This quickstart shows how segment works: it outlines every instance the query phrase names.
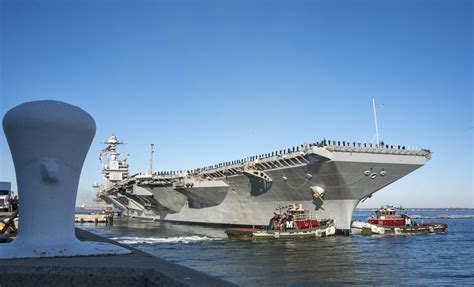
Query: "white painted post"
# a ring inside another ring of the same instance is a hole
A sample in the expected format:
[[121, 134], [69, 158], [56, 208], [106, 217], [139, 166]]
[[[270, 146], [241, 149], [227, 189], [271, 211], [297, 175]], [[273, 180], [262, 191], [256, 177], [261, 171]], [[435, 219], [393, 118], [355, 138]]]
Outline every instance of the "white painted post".
[[0, 244], [0, 259], [15, 258], [69, 256], [77, 256], [115, 254], [126, 254], [131, 252], [126, 249], [112, 244], [93, 242], [81, 242], [76, 238], [74, 225], [75, 205], [78, 184], [80, 175], [85, 158], [96, 130], [95, 122], [91, 116], [80, 108], [62, 102], [46, 100], [24, 103], [8, 111], [3, 120], [3, 126], [13, 158], [17, 180], [18, 193], [20, 201], [19, 232], [15, 240], [8, 244]]
[[149, 171], [149, 175], [153, 175], [153, 158], [154, 148], [154, 144], [150, 144], [150, 154]]
[[374, 98], [372, 99], [373, 105], [374, 119], [375, 123], [376, 137], [377, 142], [376, 145], [379, 146], [380, 144], [379, 137], [378, 126], [376, 110], [375, 100]]

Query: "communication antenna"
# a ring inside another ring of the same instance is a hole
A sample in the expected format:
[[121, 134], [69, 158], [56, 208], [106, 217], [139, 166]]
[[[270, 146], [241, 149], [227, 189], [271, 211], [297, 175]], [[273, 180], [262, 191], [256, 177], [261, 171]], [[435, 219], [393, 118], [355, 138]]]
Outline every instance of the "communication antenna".
[[153, 160], [154, 148], [154, 144], [150, 144], [150, 157], [149, 168], [149, 172], [152, 176], [153, 172]]
[[375, 123], [376, 139], [377, 140], [376, 144], [378, 145], [380, 144], [379, 137], [378, 126], [376, 110], [375, 100], [374, 98], [372, 99], [373, 105], [374, 119]]

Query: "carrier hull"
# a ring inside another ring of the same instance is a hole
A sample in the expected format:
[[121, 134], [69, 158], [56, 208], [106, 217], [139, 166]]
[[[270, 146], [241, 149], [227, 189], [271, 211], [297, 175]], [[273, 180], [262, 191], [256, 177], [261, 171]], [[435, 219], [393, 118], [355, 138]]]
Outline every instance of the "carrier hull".
[[[359, 202], [384, 187], [420, 167], [421, 163], [400, 164], [371, 162], [327, 162], [320, 169], [312, 170], [307, 166], [276, 170], [267, 172], [273, 179], [272, 187], [265, 193], [253, 196], [248, 177], [242, 175], [226, 178], [230, 190], [223, 202], [217, 206], [198, 208], [186, 204], [181, 211], [173, 214], [167, 213], [161, 213], [160, 219], [166, 221], [205, 223], [215, 223], [227, 225], [267, 225], [270, 218], [278, 205], [285, 206], [295, 203], [301, 203], [305, 209], [309, 209], [317, 214], [318, 218], [330, 218], [335, 220], [337, 229], [344, 230], [349, 230], [352, 219], [352, 214]], [[370, 169], [374, 170], [383, 168], [386, 172], [385, 176], [372, 179], [364, 174], [365, 170]], [[323, 201], [313, 197], [311, 190], [311, 186], [320, 186], [325, 189]], [[283, 176], [287, 176], [287, 181], [277, 180]], [[311, 180], [305, 179], [308, 173], [312, 175]]]
[[[282, 207], [295, 203], [302, 204], [304, 208], [310, 210], [320, 218], [334, 219], [337, 230], [349, 233], [353, 212], [360, 201], [369, 197], [377, 191], [412, 172], [426, 163], [432, 154], [428, 151], [413, 151], [398, 149], [344, 147], [332, 146], [312, 146], [296, 152], [260, 158], [256, 160], [238, 162], [232, 165], [218, 166], [192, 173], [179, 174], [171, 176], [165, 175], [157, 175], [154, 182], [163, 182], [159, 190], [147, 188], [152, 195], [148, 197], [158, 203], [152, 208], [135, 209], [131, 207], [127, 212], [132, 215], [164, 221], [190, 223], [249, 226], [256, 225], [267, 225], [270, 217], [278, 206]], [[167, 204], [174, 207], [172, 211], [168, 208], [160, 208], [159, 202], [161, 197], [166, 198]], [[169, 196], [179, 192], [180, 196]], [[167, 178], [164, 182], [159, 178]]]

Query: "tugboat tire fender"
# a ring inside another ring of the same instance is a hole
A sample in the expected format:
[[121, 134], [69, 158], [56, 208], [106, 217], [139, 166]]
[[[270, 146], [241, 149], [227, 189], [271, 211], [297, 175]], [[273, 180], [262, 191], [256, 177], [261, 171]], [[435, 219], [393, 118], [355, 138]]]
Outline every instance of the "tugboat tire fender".
[[371, 227], [370, 225], [371, 232], [374, 234], [378, 234], [379, 232], [378, 233], [379, 229], [378, 230], [377, 226], [373, 225]]

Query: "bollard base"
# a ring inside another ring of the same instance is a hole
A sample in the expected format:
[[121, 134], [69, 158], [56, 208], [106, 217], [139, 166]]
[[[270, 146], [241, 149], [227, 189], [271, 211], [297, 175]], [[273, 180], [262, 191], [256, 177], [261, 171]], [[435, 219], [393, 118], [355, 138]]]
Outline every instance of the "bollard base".
[[10, 243], [0, 244], [0, 259], [29, 258], [61, 257], [90, 256], [113, 255], [122, 255], [129, 254], [132, 252], [125, 248], [112, 244], [101, 242], [82, 242], [78, 241], [66, 244], [49, 245], [45, 244], [30, 244], [17, 239]]

